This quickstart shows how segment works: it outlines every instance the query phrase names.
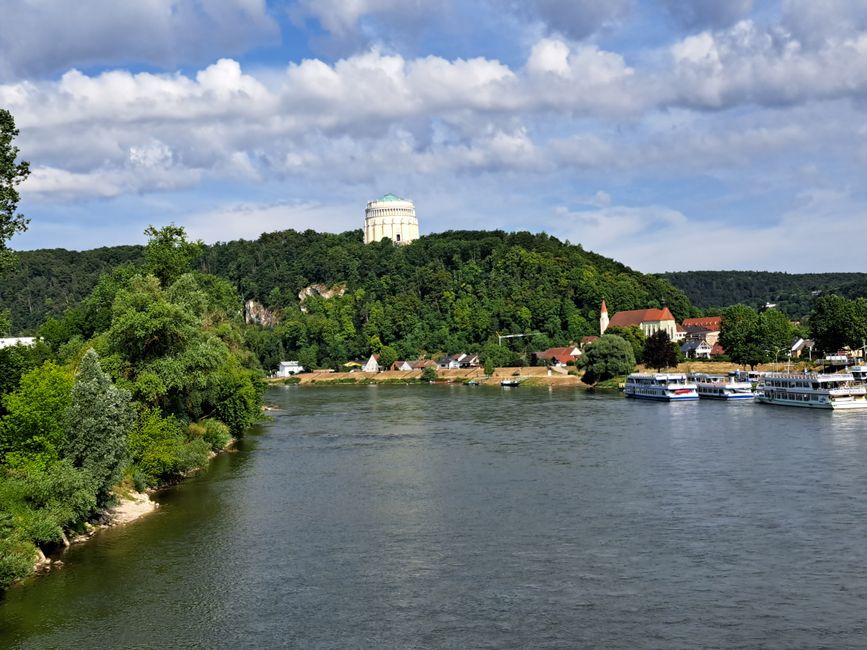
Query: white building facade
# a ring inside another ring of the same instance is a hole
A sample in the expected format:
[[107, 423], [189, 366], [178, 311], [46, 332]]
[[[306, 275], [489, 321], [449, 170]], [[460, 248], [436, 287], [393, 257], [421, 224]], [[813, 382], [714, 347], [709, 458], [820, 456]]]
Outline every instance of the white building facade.
[[414, 205], [412, 201], [392, 194], [387, 194], [379, 199], [368, 202], [365, 214], [364, 239], [365, 244], [379, 241], [383, 238], [388, 238], [401, 245], [410, 243], [419, 237], [419, 228]]

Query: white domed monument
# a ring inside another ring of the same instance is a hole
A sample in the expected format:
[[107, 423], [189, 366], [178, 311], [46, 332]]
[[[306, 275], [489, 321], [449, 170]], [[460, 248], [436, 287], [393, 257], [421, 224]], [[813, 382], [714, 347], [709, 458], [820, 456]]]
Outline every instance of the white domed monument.
[[397, 244], [402, 245], [410, 243], [419, 237], [419, 229], [413, 201], [389, 193], [378, 199], [368, 202], [365, 213], [364, 244], [379, 241], [383, 238], [388, 238]]

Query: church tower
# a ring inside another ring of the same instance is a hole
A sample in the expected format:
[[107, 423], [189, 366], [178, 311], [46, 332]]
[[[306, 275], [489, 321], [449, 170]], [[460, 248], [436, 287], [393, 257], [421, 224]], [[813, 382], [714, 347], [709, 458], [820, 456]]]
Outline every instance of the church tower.
[[389, 193], [378, 199], [368, 202], [365, 214], [364, 243], [378, 242], [383, 238], [389, 238], [395, 243], [401, 245], [408, 244], [419, 237], [419, 229], [413, 201]]
[[609, 318], [607, 309], [604, 298], [601, 305], [600, 314], [600, 336], [604, 334], [609, 324]]

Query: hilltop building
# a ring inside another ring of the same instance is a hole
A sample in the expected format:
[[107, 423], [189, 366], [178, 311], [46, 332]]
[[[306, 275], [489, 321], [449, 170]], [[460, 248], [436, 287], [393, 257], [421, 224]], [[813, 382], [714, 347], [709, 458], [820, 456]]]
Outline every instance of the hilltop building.
[[378, 199], [368, 202], [365, 213], [364, 238], [364, 244], [379, 241], [383, 238], [388, 238], [397, 244], [401, 245], [410, 243], [419, 237], [419, 228], [414, 205], [412, 201], [389, 193]]

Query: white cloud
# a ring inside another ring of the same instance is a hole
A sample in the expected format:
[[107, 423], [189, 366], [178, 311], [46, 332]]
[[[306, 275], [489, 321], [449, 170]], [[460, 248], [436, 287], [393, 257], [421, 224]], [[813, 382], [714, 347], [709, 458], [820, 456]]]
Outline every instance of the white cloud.
[[690, 36], [671, 46], [672, 76], [668, 90], [671, 94], [670, 103], [702, 108], [721, 109], [752, 103], [769, 106], [792, 104], [841, 97], [857, 97], [867, 92], [867, 34], [856, 33], [814, 49], [805, 49], [801, 42], [788, 33], [761, 28], [750, 20], [743, 20], [727, 30]]
[[867, 229], [863, 225], [863, 206], [858, 200], [845, 192], [810, 189], [796, 197], [798, 207], [786, 212], [779, 218], [749, 226], [721, 219], [699, 221], [678, 211], [660, 206], [612, 207], [589, 211], [574, 212], [562, 207], [554, 210], [554, 234], [621, 261], [642, 272], [713, 269], [764, 270], [796, 272], [835, 271], [863, 271], [863, 266], [857, 258], [840, 254], [844, 250], [863, 250], [867, 245]]
[[84, 2], [69, 2], [65, 0], [41, 0], [37, 2], [17, 0], [0, 0], [0, 13], [4, 27], [0, 31], [0, 80], [47, 74], [78, 66], [144, 63], [162, 66], [172, 66], [184, 63], [200, 64], [220, 54], [226, 55], [241, 52], [252, 46], [276, 42], [279, 37], [277, 24], [268, 14], [265, 0], [141, 0], [133, 2], [118, 2], [114, 0], [88, 0]]
[[209, 243], [239, 239], [256, 239], [263, 233], [292, 228], [301, 231], [311, 228], [321, 231], [332, 232], [341, 232], [361, 228], [358, 205], [327, 205], [311, 202], [264, 204], [242, 203], [219, 207], [183, 218], [183, 224], [191, 238], [204, 240]]

